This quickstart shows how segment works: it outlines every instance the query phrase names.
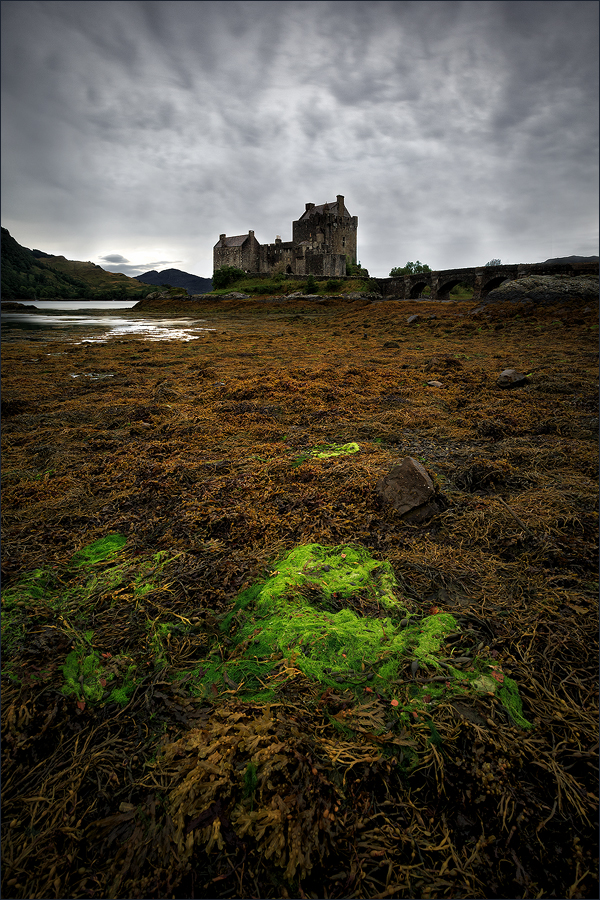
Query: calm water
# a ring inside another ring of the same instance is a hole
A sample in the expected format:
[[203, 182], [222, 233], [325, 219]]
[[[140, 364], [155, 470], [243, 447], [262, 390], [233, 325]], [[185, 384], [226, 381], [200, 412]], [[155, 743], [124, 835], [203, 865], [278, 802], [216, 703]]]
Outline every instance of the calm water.
[[67, 300], [17, 300], [18, 303], [30, 306], [34, 306], [40, 310], [59, 310], [72, 311], [79, 310], [86, 311], [102, 309], [108, 309], [112, 310], [132, 308], [138, 301], [125, 300], [109, 301], [97, 301]]
[[[30, 306], [35, 306], [37, 311], [28, 312], [24, 310], [1, 312], [2, 340], [65, 340], [77, 343], [90, 342], [107, 342], [114, 338], [140, 337], [149, 340], [171, 340], [188, 341], [196, 339], [208, 331], [214, 331], [205, 320], [196, 318], [156, 319], [145, 318], [142, 311], [139, 316], [120, 317], [117, 312], [132, 309], [137, 301], [100, 301], [88, 303], [84, 301], [18, 301]], [[113, 315], [102, 315], [105, 310], [110, 310]]]

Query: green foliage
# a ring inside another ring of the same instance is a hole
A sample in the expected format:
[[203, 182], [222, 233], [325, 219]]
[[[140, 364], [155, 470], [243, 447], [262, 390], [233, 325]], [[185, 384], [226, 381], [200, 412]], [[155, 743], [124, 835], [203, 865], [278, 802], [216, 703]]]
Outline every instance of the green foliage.
[[416, 262], [407, 262], [404, 267], [396, 267], [392, 268], [389, 274], [392, 277], [400, 277], [404, 275], [427, 273], [432, 271], [430, 267], [426, 264], [422, 264], [418, 259]]
[[486, 263], [485, 266], [488, 267], [497, 266], [502, 264], [500, 259], [494, 258]]
[[212, 281], [213, 289], [221, 289], [227, 287], [245, 276], [245, 271], [233, 266], [223, 266], [214, 272]]
[[318, 285], [313, 275], [309, 275], [305, 283], [305, 293], [310, 294], [317, 293], [318, 289]]
[[325, 284], [325, 288], [327, 291], [334, 292], [339, 290], [342, 284], [342, 282], [338, 280], [334, 279], [329, 279]]
[[346, 260], [346, 276], [363, 277], [369, 277], [369, 273], [367, 269], [363, 268], [360, 261], [357, 263], [350, 259], [347, 255]]
[[473, 296], [474, 292], [473, 287], [465, 283], [460, 283], [451, 289], [450, 293], [450, 297], [457, 300], [464, 299], [469, 299]]
[[381, 288], [376, 279], [370, 278], [366, 284], [366, 288], [367, 292], [372, 293], [381, 294]]

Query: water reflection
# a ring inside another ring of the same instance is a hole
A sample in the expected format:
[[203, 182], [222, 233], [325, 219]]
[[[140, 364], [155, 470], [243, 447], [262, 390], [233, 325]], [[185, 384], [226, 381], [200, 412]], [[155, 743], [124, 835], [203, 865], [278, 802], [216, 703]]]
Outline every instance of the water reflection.
[[[115, 338], [132, 337], [140, 337], [147, 340], [160, 341], [168, 340], [187, 341], [195, 340], [208, 332], [213, 332], [217, 329], [205, 326], [203, 319], [164, 319], [156, 320], [140, 318], [123, 318], [115, 316], [59, 314], [31, 314], [19, 311], [2, 313], [2, 330], [5, 338], [27, 337], [34, 339], [42, 339], [42, 332], [50, 332], [47, 337], [72, 338], [77, 343], [105, 343]], [[27, 331], [27, 335], [19, 334]]]

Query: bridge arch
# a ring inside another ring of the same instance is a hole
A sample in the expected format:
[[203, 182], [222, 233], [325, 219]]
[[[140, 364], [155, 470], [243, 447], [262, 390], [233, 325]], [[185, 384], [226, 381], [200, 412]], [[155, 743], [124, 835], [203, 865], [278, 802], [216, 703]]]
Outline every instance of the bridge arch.
[[409, 299], [417, 299], [421, 294], [426, 287], [431, 287], [429, 279], [416, 279], [418, 280], [411, 281], [409, 295]]
[[501, 275], [497, 274], [486, 281], [483, 280], [484, 276], [482, 276], [481, 293], [481, 297], [485, 297], [490, 291], [498, 287], [506, 281], [511, 280], [507, 275]]
[[458, 285], [463, 283], [467, 284], [471, 287], [471, 281], [473, 280], [463, 276], [454, 275], [450, 277], [442, 278], [438, 281], [437, 292], [437, 299], [448, 299], [451, 290]]

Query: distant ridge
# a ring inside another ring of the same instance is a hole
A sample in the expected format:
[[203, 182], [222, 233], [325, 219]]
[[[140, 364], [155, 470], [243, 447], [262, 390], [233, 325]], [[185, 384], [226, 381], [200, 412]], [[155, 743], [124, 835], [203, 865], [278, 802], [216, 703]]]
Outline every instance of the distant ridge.
[[172, 268], [161, 271], [152, 270], [144, 274], [135, 276], [137, 280], [150, 285], [159, 286], [167, 284], [173, 287], [185, 288], [189, 294], [194, 295], [208, 293], [212, 291], [212, 279], [202, 277], [187, 273], [177, 269]]
[[553, 258], [546, 260], [543, 264], [564, 264], [577, 263], [590, 262], [590, 263], [599, 261], [599, 256], [586, 256], [588, 257], [574, 255], [569, 257]]
[[32, 250], [19, 244], [3, 226], [1, 232], [1, 287], [3, 300], [81, 299], [85, 300], [142, 299], [149, 291], [147, 285], [120, 273], [111, 273], [90, 262], [68, 260], [64, 257], [48, 254], [37, 249]]

